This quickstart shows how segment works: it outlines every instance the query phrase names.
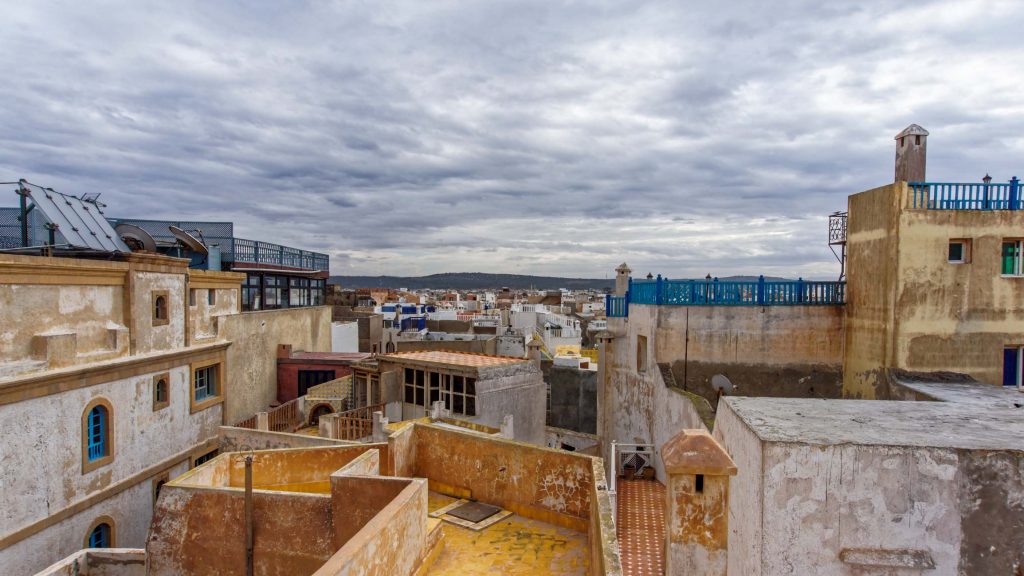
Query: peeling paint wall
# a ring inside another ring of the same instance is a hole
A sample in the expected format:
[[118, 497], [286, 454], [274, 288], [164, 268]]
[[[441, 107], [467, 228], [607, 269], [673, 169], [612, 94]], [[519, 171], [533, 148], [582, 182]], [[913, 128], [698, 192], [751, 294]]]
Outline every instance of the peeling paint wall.
[[331, 314], [330, 307], [315, 307], [249, 312], [221, 317], [220, 321], [223, 325], [222, 336], [233, 343], [227, 351], [227, 362], [231, 375], [225, 401], [225, 423], [231, 425], [266, 409], [277, 398], [277, 348], [279, 344], [290, 344], [295, 351], [326, 352], [331, 349]]
[[[1012, 574], [1024, 560], [1024, 452], [1008, 450], [998, 451], [855, 444], [827, 445], [760, 441], [724, 402], [714, 429], [740, 470], [730, 486], [729, 572], [743, 574], [798, 574], [845, 575], [858, 573], [839, 556], [843, 550], [875, 550], [878, 563], [902, 556], [925, 557], [935, 564], [928, 574], [942, 575], [975, 574]], [[895, 569], [892, 564], [875, 566], [873, 574]]]
[[520, 514], [560, 525], [584, 529], [590, 512], [590, 488], [593, 483], [592, 459], [585, 456], [513, 442], [498, 442], [487, 437], [423, 426], [414, 428], [416, 449], [415, 476], [470, 491], [474, 499], [504, 507]]
[[[110, 343], [109, 329], [113, 327], [126, 327], [123, 306], [123, 288], [119, 286], [56, 286], [0, 284], [0, 379], [4, 376], [3, 364], [31, 361], [33, 335], [48, 333], [76, 333], [78, 354], [88, 356], [96, 353], [115, 352]], [[126, 349], [114, 356], [127, 355]]]
[[[149, 574], [156, 576], [178, 576], [182, 574], [199, 574], [244, 575], [246, 563], [244, 509], [244, 489], [226, 490], [188, 488], [172, 485], [165, 486], [156, 510], [146, 549], [149, 559]], [[312, 574], [334, 553], [331, 525], [331, 499], [329, 495], [255, 491], [253, 495], [254, 507], [254, 539], [257, 543], [254, 558], [257, 574]], [[194, 538], [197, 533], [202, 533], [204, 538]]]
[[[1024, 319], [1024, 281], [1000, 276], [1001, 241], [1020, 238], [1024, 222], [1024, 213], [1017, 211], [973, 211], [912, 209], [912, 197], [905, 183], [897, 183], [851, 196], [849, 200], [848, 243], [848, 321], [844, 384], [845, 396], [861, 398], [888, 398], [884, 368], [896, 368], [917, 371], [954, 371], [968, 374], [980, 381], [993, 384], [1002, 384], [1002, 346], [1022, 344], [1020, 334]], [[969, 239], [969, 261], [962, 264], [948, 263], [949, 240]]]
[[[239, 304], [239, 289], [191, 288], [196, 295], [188, 307], [189, 321], [189, 327], [193, 341], [198, 341], [217, 338], [220, 317], [238, 314], [240, 309]], [[209, 302], [209, 295], [211, 291], [215, 292], [215, 303], [211, 306]]]
[[[83, 548], [88, 532], [94, 521], [101, 516], [109, 516], [114, 522], [116, 547], [133, 547], [140, 548], [144, 545], [154, 506], [152, 481], [147, 479], [110, 498], [102, 501], [36, 534], [0, 550], [0, 564], [5, 575], [17, 576], [33, 574], [58, 560]], [[187, 463], [182, 463], [168, 472], [171, 478], [187, 470]], [[4, 527], [10, 524], [0, 523]]]
[[[143, 354], [149, 352], [183, 347], [185, 342], [185, 324], [186, 310], [185, 275], [180, 273], [138, 272], [132, 275], [131, 288], [132, 292], [131, 329], [132, 353]], [[162, 325], [154, 324], [154, 295], [156, 291], [166, 292], [168, 309], [168, 322]]]
[[[599, 420], [603, 427], [598, 434], [602, 439], [602, 454], [608, 467], [613, 465], [610, 455], [610, 444], [612, 440], [622, 443], [653, 444], [658, 449], [683, 428], [706, 428], [689, 397], [666, 386], [655, 362], [654, 346], [648, 346], [647, 371], [637, 372], [636, 336], [647, 336], [650, 343], [653, 339], [656, 326], [657, 306], [631, 306], [629, 319], [609, 319], [610, 328], [623, 335], [604, 347], [599, 365], [599, 385], [603, 385], [603, 406], [598, 406], [603, 414]], [[654, 458], [657, 478], [664, 483], [666, 479], [661, 458]]]
[[[187, 365], [170, 369], [170, 404], [159, 410], [153, 411], [153, 377], [162, 371], [0, 406], [0, 427], [7, 431], [0, 449], [0, 537], [39, 521], [98, 492], [134, 476], [153, 464], [172, 457], [216, 436], [221, 419], [221, 408], [219, 404], [191, 415], [189, 401], [189, 369]], [[113, 460], [108, 464], [82, 474], [82, 417], [89, 402], [101, 396], [112, 405]], [[80, 546], [85, 534], [63, 532], [52, 526], [39, 534], [48, 544], [40, 546], [39, 553], [44, 560], [33, 568], [40, 569], [70, 552], [69, 546]], [[140, 531], [126, 531], [122, 544], [141, 547], [144, 524]], [[152, 506], [148, 503], [133, 510], [126, 508], [124, 512], [146, 519]], [[142, 478], [139, 484], [146, 493], [151, 489], [149, 478]]]

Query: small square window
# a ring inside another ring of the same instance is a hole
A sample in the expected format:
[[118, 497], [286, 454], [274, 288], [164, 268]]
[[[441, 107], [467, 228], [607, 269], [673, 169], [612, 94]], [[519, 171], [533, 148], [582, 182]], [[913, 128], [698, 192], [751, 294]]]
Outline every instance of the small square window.
[[950, 240], [948, 247], [948, 262], [958, 264], [967, 262], [967, 253], [968, 253], [966, 240]]

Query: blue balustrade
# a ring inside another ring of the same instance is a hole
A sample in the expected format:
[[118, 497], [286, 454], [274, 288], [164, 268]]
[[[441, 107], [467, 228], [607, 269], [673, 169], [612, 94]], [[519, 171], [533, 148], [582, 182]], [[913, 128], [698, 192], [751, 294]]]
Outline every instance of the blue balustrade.
[[632, 280], [626, 303], [655, 305], [723, 305], [758, 306], [781, 305], [840, 305], [845, 303], [845, 282], [823, 281], [807, 281], [800, 279], [793, 281], [766, 281], [763, 276], [756, 281], [684, 280], [670, 280], [660, 277], [652, 280]]
[[1024, 210], [1024, 198], [1022, 198], [1020, 182], [1016, 176], [1007, 183], [958, 183], [916, 182], [908, 183], [912, 197], [912, 207], [916, 209], [947, 210]]

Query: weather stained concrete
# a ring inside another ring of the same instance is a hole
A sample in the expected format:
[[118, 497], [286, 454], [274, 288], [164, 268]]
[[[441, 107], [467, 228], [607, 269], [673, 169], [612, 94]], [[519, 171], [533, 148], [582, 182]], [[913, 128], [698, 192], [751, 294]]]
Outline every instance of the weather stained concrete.
[[[587, 534], [515, 515], [513, 515], [481, 531], [475, 531], [445, 522], [442, 526], [443, 534], [442, 549], [427, 571], [427, 575], [469, 576], [499, 574], [538, 575], [589, 575], [590, 553]], [[429, 496], [429, 510], [434, 511], [454, 502], [454, 498], [431, 492]]]

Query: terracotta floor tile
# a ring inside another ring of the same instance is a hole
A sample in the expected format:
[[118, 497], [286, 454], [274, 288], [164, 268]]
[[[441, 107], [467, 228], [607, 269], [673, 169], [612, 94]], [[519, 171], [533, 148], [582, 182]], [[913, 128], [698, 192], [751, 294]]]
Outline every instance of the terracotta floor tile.
[[619, 479], [617, 483], [617, 533], [624, 576], [663, 576], [665, 568], [664, 550], [666, 490], [664, 485], [656, 481], [648, 480], [625, 480]]

